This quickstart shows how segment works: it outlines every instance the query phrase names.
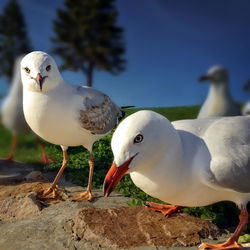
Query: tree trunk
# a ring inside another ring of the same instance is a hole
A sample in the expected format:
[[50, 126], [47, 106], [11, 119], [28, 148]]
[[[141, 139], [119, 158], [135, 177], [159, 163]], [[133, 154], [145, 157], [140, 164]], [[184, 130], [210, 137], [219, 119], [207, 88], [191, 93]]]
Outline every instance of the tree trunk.
[[95, 67], [94, 63], [89, 63], [86, 74], [87, 79], [86, 86], [92, 87], [93, 79], [93, 75], [94, 65]]

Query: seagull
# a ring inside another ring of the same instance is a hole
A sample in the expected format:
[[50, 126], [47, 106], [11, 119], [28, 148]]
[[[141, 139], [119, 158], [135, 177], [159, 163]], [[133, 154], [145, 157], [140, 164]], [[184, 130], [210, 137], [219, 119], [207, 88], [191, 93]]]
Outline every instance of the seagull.
[[[250, 115], [250, 102], [249, 100], [243, 105], [242, 114], [245, 115]], [[246, 92], [250, 91], [250, 79], [248, 79], [244, 85], [243, 88], [244, 91]]]
[[210, 81], [210, 87], [208, 95], [206, 100], [202, 106], [199, 113], [197, 118], [202, 118], [220, 116], [234, 116], [241, 115], [241, 112], [239, 104], [235, 102], [230, 93], [229, 86], [229, 75], [228, 71], [225, 67], [221, 66], [213, 66], [208, 72], [208, 73], [202, 76], [198, 80], [201, 82], [206, 81]]
[[249, 101], [245, 103], [242, 110], [243, 115], [250, 115], [250, 101]]
[[[23, 89], [21, 80], [20, 63], [23, 57], [24, 56], [19, 56], [15, 61], [12, 80], [11, 85], [9, 92], [7, 96], [4, 100], [1, 108], [2, 122], [5, 127], [11, 131], [13, 135], [10, 152], [8, 156], [5, 160], [9, 161], [13, 161], [13, 157], [16, 147], [19, 134], [28, 134], [32, 132], [29, 126], [25, 120], [23, 110]], [[39, 161], [45, 164], [53, 162], [50, 158], [48, 158], [46, 154], [42, 143], [39, 137], [37, 140], [39, 148], [41, 149], [42, 155], [42, 159]]]
[[221, 201], [231, 201], [237, 204], [240, 209], [239, 224], [233, 235], [225, 243], [218, 245], [204, 243], [199, 247], [203, 249], [242, 249], [237, 241], [248, 220], [248, 215], [246, 207], [250, 197], [250, 117], [245, 116], [208, 118], [189, 120], [182, 120], [171, 123], [163, 116], [152, 111], [144, 110], [130, 115], [120, 123], [113, 135], [111, 145], [114, 156], [113, 163], [105, 178], [104, 185], [104, 195], [108, 197], [125, 173], [129, 173], [134, 184], [148, 194], [172, 205], [148, 204], [154, 210], [165, 210], [164, 214], [168, 215], [183, 207], [206, 206]]
[[124, 116], [125, 114], [107, 95], [93, 88], [82, 86], [75, 86], [64, 81], [53, 58], [45, 52], [39, 51], [35, 51], [26, 55], [21, 62], [21, 74], [23, 86], [24, 110], [24, 114], [27, 122], [31, 128], [38, 136], [51, 143], [61, 146], [63, 153], [63, 160], [62, 165], [51, 187], [42, 194], [40, 198], [46, 198], [49, 194], [53, 199], [56, 195], [57, 183], [68, 162], [67, 149], [70, 146], [84, 146], [90, 153], [89, 168], [90, 166], [89, 177], [89, 182], [86, 192], [81, 193], [74, 196], [72, 200], [79, 201], [85, 199], [91, 201], [93, 197], [91, 191], [92, 178], [94, 166], [94, 159], [92, 151], [93, 144], [111, 131]]

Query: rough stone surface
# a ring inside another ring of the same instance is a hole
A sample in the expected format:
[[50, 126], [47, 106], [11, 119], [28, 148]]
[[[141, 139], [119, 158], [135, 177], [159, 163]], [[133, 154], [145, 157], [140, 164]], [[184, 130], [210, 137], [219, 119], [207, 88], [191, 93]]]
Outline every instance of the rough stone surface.
[[42, 191], [50, 186], [50, 184], [48, 183], [34, 182], [32, 183], [22, 183], [15, 185], [0, 185], [0, 200], [4, 200], [7, 198], [15, 197], [19, 195], [27, 195], [33, 192], [36, 193], [42, 192]]
[[[72, 228], [74, 215], [79, 210], [88, 207], [108, 208], [114, 206], [120, 206], [126, 204], [127, 199], [116, 193], [114, 193], [109, 199], [102, 197], [102, 190], [94, 190], [93, 193], [94, 197], [94, 201], [90, 203], [86, 201], [80, 202], [73, 202], [69, 199], [65, 201], [61, 201], [55, 204], [52, 204], [42, 209], [39, 214], [29, 218], [10, 221], [0, 221], [0, 250], [20, 250], [41, 249], [45, 250], [64, 249], [84, 249], [82, 250], [98, 249], [98, 245], [84, 240], [79, 240], [74, 233]], [[70, 187], [65, 190], [70, 196], [79, 192], [82, 192], [84, 189], [80, 187]]]
[[[73, 250], [95, 250], [112, 249], [146, 250], [177, 250], [184, 249], [183, 245], [191, 245], [199, 242], [200, 236], [206, 237], [214, 231], [214, 225], [209, 229], [205, 226], [200, 229], [203, 222], [195, 223], [197, 219], [182, 213], [166, 218], [162, 214], [147, 210], [143, 208], [124, 207], [128, 199], [115, 192], [108, 198], [103, 197], [103, 190], [93, 190], [94, 201], [90, 203], [86, 201], [78, 202], [72, 202], [71, 198], [74, 194], [85, 191], [85, 189], [68, 182], [62, 176], [58, 184], [62, 189], [57, 199], [49, 201], [44, 201], [37, 198], [37, 194], [48, 188], [51, 184], [38, 173], [29, 174], [33, 169], [31, 166], [19, 163], [9, 164], [0, 161], [0, 250], [29, 250], [34, 249], [53, 250], [58, 249], [62, 250], [66, 249]], [[57, 173], [44, 173], [45, 177], [51, 182]], [[175, 241], [172, 247], [162, 246], [156, 246], [168, 241], [170, 242]], [[217, 242], [224, 242], [230, 235], [223, 235]], [[184, 247], [189, 250], [197, 249], [197, 246]], [[206, 239], [205, 241], [216, 243], [216, 242]], [[104, 234], [105, 230], [111, 233]], [[122, 242], [117, 242], [119, 238]], [[158, 234], [163, 235], [160, 238]]]
[[12, 197], [4, 200], [0, 202], [0, 220], [5, 221], [11, 221], [20, 219], [29, 218], [37, 215], [40, 214], [41, 208], [40, 204], [36, 199], [36, 194], [34, 193], [30, 193], [30, 194], [26, 196], [24, 195], [16, 197]]
[[33, 171], [29, 173], [24, 177], [24, 180], [29, 182], [40, 181], [48, 182], [48, 179], [44, 177], [40, 171]]
[[98, 244], [102, 246], [116, 249], [119, 248], [128, 248], [142, 246], [163, 246], [167, 247], [174, 246], [191, 246], [199, 244], [201, 242], [200, 238], [215, 238], [219, 236], [219, 231], [217, 227], [211, 223], [191, 216], [184, 213], [175, 214], [168, 218], [159, 213], [150, 210], [143, 207], [124, 207], [120, 208], [103, 209], [89, 208], [85, 208], [82, 210], [77, 212], [74, 219], [74, 231], [79, 238]]

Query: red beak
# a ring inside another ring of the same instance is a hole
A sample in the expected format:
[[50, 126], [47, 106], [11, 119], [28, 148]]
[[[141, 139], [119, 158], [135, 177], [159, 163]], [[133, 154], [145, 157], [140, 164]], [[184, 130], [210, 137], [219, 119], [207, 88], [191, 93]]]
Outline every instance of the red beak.
[[131, 162], [135, 156], [132, 157], [120, 166], [118, 168], [117, 166], [114, 162], [106, 175], [104, 182], [104, 196], [107, 197], [109, 196], [111, 192], [115, 189], [116, 186], [128, 170], [128, 168]]

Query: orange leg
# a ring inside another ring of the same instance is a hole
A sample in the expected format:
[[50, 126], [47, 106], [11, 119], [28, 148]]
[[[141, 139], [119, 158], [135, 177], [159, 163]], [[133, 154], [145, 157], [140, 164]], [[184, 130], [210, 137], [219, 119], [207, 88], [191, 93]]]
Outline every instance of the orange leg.
[[8, 156], [5, 160], [6, 161], [13, 161], [13, 157], [15, 149], [16, 149], [17, 141], [17, 137], [15, 134], [12, 139], [11, 151], [10, 152]]
[[156, 211], [160, 212], [166, 216], [168, 216], [176, 212], [180, 211], [182, 207], [181, 206], [173, 205], [167, 205], [151, 202], [147, 202], [146, 207], [146, 208]]
[[[51, 187], [40, 195], [39, 196], [40, 199], [52, 199], [56, 198], [57, 183], [66, 166], [67, 166], [68, 160], [67, 151], [65, 150], [63, 150], [63, 162], [61, 167]], [[51, 194], [53, 195], [50, 195]], [[49, 195], [51, 196], [48, 196]]]
[[232, 236], [224, 243], [216, 245], [217, 244], [214, 244], [202, 243], [199, 248], [202, 249], [214, 249], [218, 250], [231, 249], [243, 249], [243, 247], [237, 243], [239, 236], [240, 238], [241, 233], [248, 222], [248, 216], [249, 218], [246, 208], [243, 206], [241, 206], [241, 212], [239, 216], [239, 220], [240, 220], [239, 224], [236, 229]]
[[87, 189], [85, 192], [74, 195], [72, 199], [74, 201], [80, 201], [86, 199], [89, 201], [92, 201], [93, 197], [91, 191], [92, 183], [92, 179], [94, 167], [94, 158], [92, 152], [90, 152], [90, 156], [89, 165], [90, 169], [89, 174], [89, 180], [88, 184]]
[[47, 156], [45, 152], [44, 147], [40, 139], [38, 137], [37, 139], [38, 145], [41, 151], [42, 155], [42, 157], [40, 161], [38, 161], [44, 164], [48, 164], [53, 162], [53, 160], [48, 157]]

